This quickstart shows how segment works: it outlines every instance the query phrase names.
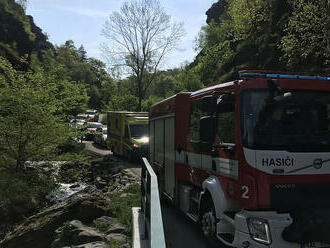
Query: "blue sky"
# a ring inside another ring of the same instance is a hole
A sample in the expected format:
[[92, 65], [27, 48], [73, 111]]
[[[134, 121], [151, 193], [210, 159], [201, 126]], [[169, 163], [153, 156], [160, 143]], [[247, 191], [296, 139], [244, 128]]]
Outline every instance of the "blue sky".
[[[106, 41], [101, 35], [102, 27], [110, 13], [119, 9], [124, 0], [30, 0], [27, 9], [27, 14], [32, 15], [36, 24], [49, 36], [49, 40], [54, 44], [59, 45], [70, 39], [75, 42], [76, 47], [84, 46], [88, 56], [97, 58], [103, 60], [99, 47], [102, 42]], [[178, 67], [185, 61], [191, 62], [197, 53], [193, 50], [194, 44], [194, 40], [200, 30], [201, 26], [206, 24], [206, 17], [205, 13], [210, 6], [218, 0], [160, 0], [166, 11], [175, 21], [184, 22], [184, 26], [186, 31], [186, 35], [183, 39], [179, 50], [169, 55], [166, 63], [163, 69]]]

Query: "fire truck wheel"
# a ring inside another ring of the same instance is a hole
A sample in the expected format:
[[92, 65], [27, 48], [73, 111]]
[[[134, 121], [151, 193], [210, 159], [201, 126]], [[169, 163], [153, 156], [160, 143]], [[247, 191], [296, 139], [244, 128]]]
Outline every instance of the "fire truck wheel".
[[203, 205], [201, 215], [200, 223], [203, 235], [210, 241], [213, 242], [217, 239], [216, 236], [216, 219], [215, 212], [214, 208], [213, 203], [209, 198]]

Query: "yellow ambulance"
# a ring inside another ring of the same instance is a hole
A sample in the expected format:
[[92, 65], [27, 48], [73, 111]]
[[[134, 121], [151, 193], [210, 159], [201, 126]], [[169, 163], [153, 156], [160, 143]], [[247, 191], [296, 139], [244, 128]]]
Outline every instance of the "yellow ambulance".
[[111, 111], [107, 113], [107, 147], [112, 151], [114, 155], [124, 156], [131, 161], [135, 161], [139, 159], [143, 156], [147, 156], [148, 152], [149, 137], [148, 122], [148, 112], [137, 112], [115, 111]]

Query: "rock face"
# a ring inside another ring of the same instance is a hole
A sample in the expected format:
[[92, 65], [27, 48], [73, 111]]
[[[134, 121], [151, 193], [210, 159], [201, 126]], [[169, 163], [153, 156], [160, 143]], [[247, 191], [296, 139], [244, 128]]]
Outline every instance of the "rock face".
[[55, 238], [55, 230], [61, 226], [65, 222], [73, 219], [77, 219], [86, 222], [91, 222], [95, 219], [105, 214], [104, 206], [107, 201], [104, 197], [104, 195], [94, 187], [90, 186], [80, 193], [60, 203], [56, 204], [29, 218], [21, 225], [17, 227], [14, 231], [10, 233], [1, 241], [0, 246], [6, 248], [18, 248], [16, 247], [25, 248], [33, 247], [38, 248], [49, 247], [52, 242]]
[[52, 244], [51, 247], [54, 248], [58, 248], [62, 247], [66, 245], [78, 245], [94, 243], [96, 242], [103, 241], [103, 235], [99, 231], [94, 228], [86, 226], [81, 222], [77, 220], [73, 220], [65, 224], [65, 228], [61, 228], [61, 238], [56, 239]]
[[48, 49], [54, 49], [53, 45], [49, 42], [47, 37], [40, 28], [36, 26], [31, 16], [27, 16], [24, 12], [23, 8], [19, 5], [13, 0], [0, 0], [0, 55], [6, 57], [15, 67], [20, 68], [27, 68], [25, 64], [21, 61], [20, 57], [26, 55], [26, 54], [31, 55], [34, 51], [40, 56], [43, 50]]
[[124, 234], [118, 231], [124, 231], [124, 228], [122, 228], [116, 219], [108, 216], [103, 216], [94, 221], [94, 223], [99, 223], [96, 225], [99, 229], [101, 224], [106, 224], [110, 227], [114, 227], [119, 226], [120, 228], [113, 229], [118, 232], [111, 232], [111, 228], [107, 228], [107, 232], [105, 233], [94, 227], [87, 226], [78, 220], [74, 220], [65, 224], [65, 225], [60, 228], [60, 234], [58, 238], [51, 244], [51, 248], [77, 247], [109, 247], [107, 243], [114, 243], [118, 246], [123, 247], [129, 247], [128, 241], [128, 237]]
[[[75, 247], [98, 248], [109, 247], [109, 243], [121, 248], [130, 247], [127, 236], [125, 234], [125, 227], [115, 218], [108, 211], [111, 201], [105, 196], [110, 193], [117, 193], [122, 191], [132, 184], [140, 181], [139, 177], [133, 174], [130, 170], [124, 169], [120, 166], [120, 160], [117, 164], [110, 160], [110, 161], [95, 163], [91, 165], [85, 164], [65, 164], [53, 171], [41, 169], [51, 175], [56, 174], [63, 179], [63, 175], [70, 173], [77, 174], [71, 171], [75, 169], [79, 171], [78, 176], [76, 177], [79, 181], [74, 182], [70, 185], [67, 184], [67, 188], [72, 191], [78, 190], [67, 198], [58, 198], [59, 202], [43, 210], [27, 219], [13, 231], [7, 234], [0, 244], [0, 248], [54, 248]], [[83, 190], [78, 191], [82, 184], [86, 186]], [[65, 178], [69, 180], [68, 174]], [[82, 169], [83, 173], [79, 174]]]
[[207, 10], [206, 15], [207, 15], [207, 19], [206, 21], [209, 25], [212, 20], [218, 23], [220, 22], [220, 18], [226, 11], [228, 5], [227, 1], [223, 0], [217, 0], [219, 1], [215, 3]]

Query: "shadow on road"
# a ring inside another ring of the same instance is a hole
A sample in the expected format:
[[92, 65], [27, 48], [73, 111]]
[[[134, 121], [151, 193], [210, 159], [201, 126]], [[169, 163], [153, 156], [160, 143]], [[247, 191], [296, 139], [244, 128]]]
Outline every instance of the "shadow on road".
[[185, 247], [194, 248], [223, 248], [227, 247], [219, 243], [212, 244], [205, 239], [202, 234], [198, 225], [191, 220], [171, 204], [162, 202], [162, 213], [164, 229], [166, 244], [167, 248], [181, 248]]
[[94, 142], [90, 144], [92, 145], [94, 149], [98, 149], [98, 150], [110, 152], [110, 150], [106, 148], [106, 147], [101, 145]]

